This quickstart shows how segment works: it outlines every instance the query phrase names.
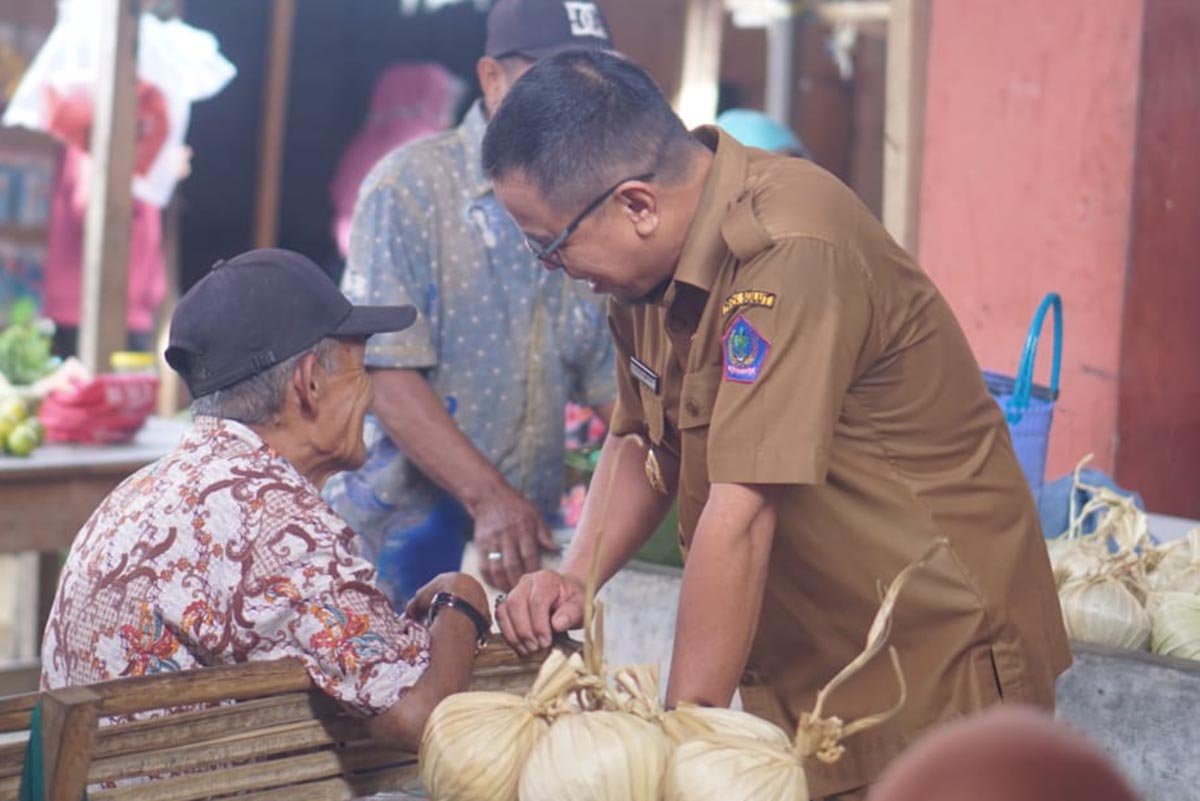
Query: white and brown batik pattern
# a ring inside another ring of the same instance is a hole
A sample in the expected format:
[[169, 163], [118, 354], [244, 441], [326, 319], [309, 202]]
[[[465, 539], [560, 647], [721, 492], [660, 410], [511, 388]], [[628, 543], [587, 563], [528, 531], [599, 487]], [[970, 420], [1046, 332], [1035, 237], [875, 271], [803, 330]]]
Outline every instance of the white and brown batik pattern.
[[317, 685], [356, 711], [372, 715], [392, 706], [415, 683], [428, 663], [428, 634], [422, 626], [395, 612], [375, 586], [373, 566], [359, 555], [355, 534], [323, 501], [317, 488], [243, 425], [201, 416], [175, 451], [127, 479], [99, 507], [77, 537], [66, 562], [43, 645], [43, 686], [50, 687], [85, 684], [120, 677], [291, 656], [301, 658]]

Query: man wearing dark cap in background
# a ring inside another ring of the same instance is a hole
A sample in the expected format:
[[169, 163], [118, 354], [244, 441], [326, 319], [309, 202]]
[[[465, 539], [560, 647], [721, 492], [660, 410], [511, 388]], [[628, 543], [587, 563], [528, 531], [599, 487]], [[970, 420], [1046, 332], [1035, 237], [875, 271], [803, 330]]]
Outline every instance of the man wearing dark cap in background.
[[603, 310], [587, 287], [558, 272], [541, 271], [515, 224], [497, 201], [479, 163], [485, 123], [515, 81], [539, 59], [568, 48], [611, 48], [605, 19], [596, 3], [555, 0], [499, 0], [488, 15], [485, 54], [476, 65], [483, 95], [456, 130], [400, 147], [377, 164], [361, 188], [353, 221], [343, 290], [353, 302], [414, 304], [420, 312], [416, 324], [403, 332], [372, 338], [365, 355], [377, 398], [366, 428], [368, 455], [363, 469], [331, 478], [325, 497], [369, 543], [384, 585], [397, 603], [434, 575], [460, 567], [465, 540], [473, 533], [485, 579], [505, 591], [540, 563], [540, 550], [554, 548], [547, 524], [559, 508], [563, 488], [564, 408], [568, 400], [594, 408], [607, 420], [615, 394], [613, 351]]
[[[373, 736], [385, 745], [416, 751], [427, 716], [441, 699], [468, 686], [476, 647], [490, 627], [486, 598], [478, 581], [461, 574], [441, 575], [415, 595], [404, 614], [397, 614], [375, 585], [373, 567], [360, 554], [356, 534], [321, 500], [319, 488], [332, 472], [360, 467], [365, 457], [361, 426], [373, 394], [362, 360], [367, 336], [409, 328], [416, 316], [412, 306], [352, 306], [318, 266], [296, 252], [258, 249], [219, 264], [181, 299], [173, 315], [167, 359], [192, 392], [194, 426], [174, 451], [128, 478], [103, 501], [74, 541], [65, 565], [43, 643], [43, 687], [55, 688], [168, 671], [286, 657], [299, 657], [319, 688], [368, 719]], [[415, 618], [433, 617], [428, 627]]]

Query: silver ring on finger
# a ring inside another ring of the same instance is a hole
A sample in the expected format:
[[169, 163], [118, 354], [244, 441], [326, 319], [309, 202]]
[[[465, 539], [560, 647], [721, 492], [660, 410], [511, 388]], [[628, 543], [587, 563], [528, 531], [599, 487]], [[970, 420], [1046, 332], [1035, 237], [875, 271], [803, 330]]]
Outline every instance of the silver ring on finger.
[[502, 561], [504, 556], [502, 552], [498, 550], [493, 550], [486, 553], [486, 559], [490, 562], [494, 563]]

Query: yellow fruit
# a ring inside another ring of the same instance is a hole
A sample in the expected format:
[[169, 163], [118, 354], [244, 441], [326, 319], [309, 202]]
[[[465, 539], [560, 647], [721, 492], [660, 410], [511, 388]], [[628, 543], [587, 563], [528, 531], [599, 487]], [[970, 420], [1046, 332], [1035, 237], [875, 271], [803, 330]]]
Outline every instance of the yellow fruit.
[[0, 446], [3, 446], [12, 430], [16, 428], [17, 422], [7, 418], [0, 417]]
[[46, 435], [45, 428], [37, 418], [30, 417], [23, 421], [22, 424], [28, 426], [35, 432], [37, 439], [37, 443], [39, 446], [45, 443]]
[[6, 446], [9, 453], [18, 456], [28, 456], [38, 446], [38, 433], [30, 426], [20, 422], [6, 437]]
[[14, 424], [23, 421], [28, 415], [28, 408], [23, 400], [19, 396], [12, 395], [0, 401], [0, 418], [10, 419]]

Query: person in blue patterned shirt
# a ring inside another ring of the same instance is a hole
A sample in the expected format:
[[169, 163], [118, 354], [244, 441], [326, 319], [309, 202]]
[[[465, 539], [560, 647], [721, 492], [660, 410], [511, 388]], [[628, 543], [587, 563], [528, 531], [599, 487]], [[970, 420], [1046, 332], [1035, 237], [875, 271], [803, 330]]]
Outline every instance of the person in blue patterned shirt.
[[513, 84], [536, 60], [571, 47], [611, 48], [604, 17], [595, 3], [554, 0], [499, 0], [489, 14], [485, 53], [476, 66], [483, 94], [457, 129], [399, 147], [375, 166], [361, 187], [351, 229], [349, 259], [341, 290], [356, 303], [413, 303], [419, 310], [418, 322], [407, 331], [373, 337], [366, 353], [377, 400], [366, 422], [367, 462], [361, 469], [332, 477], [324, 489], [327, 500], [362, 536], [377, 566], [381, 585], [397, 604], [434, 576], [460, 566], [465, 540], [473, 535], [486, 581], [504, 591], [540, 565], [540, 551], [555, 548], [549, 529], [558, 511], [563, 491], [564, 407], [569, 401], [592, 407], [607, 421], [616, 392], [612, 344], [600, 296], [558, 271], [543, 271], [482, 173], [480, 151], [487, 119]]

